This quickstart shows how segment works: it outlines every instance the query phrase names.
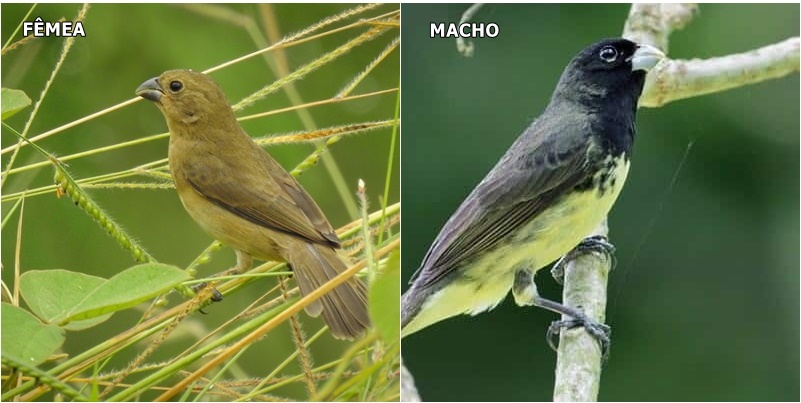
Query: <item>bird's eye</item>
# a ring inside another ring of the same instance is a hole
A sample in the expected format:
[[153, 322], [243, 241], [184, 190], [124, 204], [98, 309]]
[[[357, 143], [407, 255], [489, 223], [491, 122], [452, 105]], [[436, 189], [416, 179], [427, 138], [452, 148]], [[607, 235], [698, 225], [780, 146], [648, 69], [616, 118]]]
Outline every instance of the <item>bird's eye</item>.
[[169, 86], [171, 92], [176, 93], [180, 92], [183, 88], [183, 84], [179, 81], [172, 81]]
[[599, 51], [599, 56], [604, 62], [611, 63], [616, 60], [618, 56], [618, 52], [616, 48], [612, 46], [605, 46]]

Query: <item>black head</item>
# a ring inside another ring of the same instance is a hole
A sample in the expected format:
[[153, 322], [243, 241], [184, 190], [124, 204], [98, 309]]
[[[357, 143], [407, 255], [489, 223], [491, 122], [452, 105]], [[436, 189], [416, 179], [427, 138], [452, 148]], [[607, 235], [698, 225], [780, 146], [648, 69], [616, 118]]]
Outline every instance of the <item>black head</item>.
[[573, 100], [577, 100], [588, 106], [594, 106], [601, 98], [612, 103], [616, 98], [628, 103], [633, 99], [635, 104], [642, 90], [646, 72], [657, 64], [665, 55], [656, 48], [646, 45], [639, 45], [634, 42], [620, 38], [602, 40], [587, 47], [572, 59], [562, 74], [554, 94], [554, 98], [560, 97]]

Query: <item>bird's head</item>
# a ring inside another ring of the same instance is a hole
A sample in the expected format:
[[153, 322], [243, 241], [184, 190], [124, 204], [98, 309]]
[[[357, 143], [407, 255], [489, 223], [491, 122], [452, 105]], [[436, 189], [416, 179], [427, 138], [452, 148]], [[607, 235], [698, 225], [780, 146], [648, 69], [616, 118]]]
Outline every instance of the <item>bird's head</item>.
[[640, 44], [621, 38], [603, 40], [593, 44], [584, 49], [572, 59], [564, 71], [559, 81], [554, 96], [574, 97], [580, 100], [587, 100], [595, 98], [622, 97], [637, 100], [641, 94], [646, 73], [665, 57], [664, 53], [650, 45]]
[[199, 122], [210, 122], [235, 118], [226, 98], [220, 87], [211, 78], [204, 74], [190, 70], [169, 70], [159, 76], [146, 81], [137, 88], [135, 93], [143, 98], [155, 102], [164, 115], [169, 125], [179, 124], [190, 125]]

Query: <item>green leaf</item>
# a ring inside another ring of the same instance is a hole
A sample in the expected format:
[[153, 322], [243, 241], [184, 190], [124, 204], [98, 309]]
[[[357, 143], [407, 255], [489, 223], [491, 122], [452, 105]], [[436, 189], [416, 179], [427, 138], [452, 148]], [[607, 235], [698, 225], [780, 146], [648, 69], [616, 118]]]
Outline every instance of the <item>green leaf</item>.
[[4, 120], [30, 105], [32, 101], [23, 91], [14, 89], [2, 88], [0, 96], [0, 101], [2, 105], [2, 119]]
[[[84, 300], [90, 292], [106, 282], [106, 279], [81, 273], [57, 269], [59, 270], [29, 271], [20, 276], [20, 292], [33, 313], [47, 323], [57, 323], [64, 318], [70, 311]], [[81, 330], [99, 324], [111, 317], [111, 313], [87, 320], [70, 323], [64, 327], [69, 330]]]
[[106, 320], [113, 312], [131, 307], [165, 292], [190, 278], [189, 274], [177, 267], [158, 263], [148, 263], [131, 267], [106, 280], [101, 278], [64, 270], [28, 271], [20, 277], [20, 289], [24, 298], [34, 313], [49, 323], [55, 323], [70, 330], [79, 330], [93, 326]]
[[399, 309], [400, 293], [400, 274], [399, 253], [394, 250], [389, 256], [385, 265], [381, 268], [370, 288], [369, 303], [369, 307], [371, 318], [379, 333], [386, 343], [391, 343], [398, 339], [400, 334], [400, 313]]
[[91, 318], [131, 307], [162, 294], [190, 278], [187, 272], [175, 266], [158, 263], [146, 263], [129, 268], [119, 273], [90, 292], [82, 302], [68, 313], [67, 319], [62, 319], [61, 323]]
[[65, 341], [64, 330], [54, 325], [43, 324], [32, 314], [16, 306], [3, 302], [0, 312], [0, 325], [2, 341], [1, 346], [3, 356], [34, 366], [39, 365], [54, 353]]

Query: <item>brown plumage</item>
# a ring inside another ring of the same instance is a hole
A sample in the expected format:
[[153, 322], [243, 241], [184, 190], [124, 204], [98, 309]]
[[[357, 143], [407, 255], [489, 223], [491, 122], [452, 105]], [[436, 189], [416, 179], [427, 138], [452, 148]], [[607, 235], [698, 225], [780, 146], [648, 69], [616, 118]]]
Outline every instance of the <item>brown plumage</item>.
[[[237, 251], [237, 270], [248, 270], [251, 265], [251, 258], [289, 262], [302, 295], [306, 295], [348, 268], [335, 251], [341, 242], [323, 213], [301, 185], [264, 150], [256, 144], [240, 126], [220, 87], [206, 75], [188, 70], [171, 70], [142, 84], [136, 91], [137, 95], [155, 102], [166, 118], [170, 133], [169, 156], [170, 170], [181, 201], [192, 218], [209, 234]], [[321, 315], [335, 337], [349, 339], [359, 337], [370, 324], [366, 306], [366, 288], [363, 282], [354, 277], [306, 307], [306, 312], [313, 316]]]

